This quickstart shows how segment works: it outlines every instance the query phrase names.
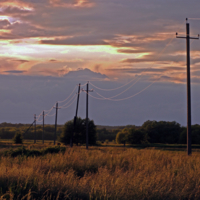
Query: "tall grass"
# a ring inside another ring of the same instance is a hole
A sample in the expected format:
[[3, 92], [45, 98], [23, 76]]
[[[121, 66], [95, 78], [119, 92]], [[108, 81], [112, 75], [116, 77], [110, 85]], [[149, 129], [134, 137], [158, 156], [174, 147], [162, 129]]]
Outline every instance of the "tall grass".
[[107, 148], [105, 147], [89, 149], [88, 151], [79, 147], [71, 149], [67, 148], [65, 153], [53, 154], [49, 154], [38, 157], [24, 157], [20, 156], [15, 158], [7, 157], [1, 157], [0, 164], [0, 193], [1, 199], [93, 199], [134, 199], [138, 200], [147, 199], [157, 200], [170, 199], [200, 199], [200, 153], [194, 153], [189, 158], [185, 152], [174, 152], [149, 149], [138, 150], [134, 149], [115, 148], [113, 147]]

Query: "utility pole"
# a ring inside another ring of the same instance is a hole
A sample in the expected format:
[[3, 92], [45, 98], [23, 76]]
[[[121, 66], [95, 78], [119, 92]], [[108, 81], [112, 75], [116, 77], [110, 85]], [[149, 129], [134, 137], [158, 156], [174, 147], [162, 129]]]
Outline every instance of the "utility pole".
[[[78, 111], [79, 100], [80, 90], [81, 84], [79, 83], [78, 91], [77, 102], [76, 110], [74, 120], [74, 128], [73, 132], [77, 131], [76, 130], [76, 123]], [[73, 133], [72, 133], [70, 141], [70, 147], [73, 147]]]
[[89, 131], [88, 126], [88, 96], [89, 92], [93, 92], [93, 90], [89, 90], [89, 80], [86, 87], [86, 91], [85, 90], [81, 90], [86, 92], [86, 148], [87, 150], [88, 148], [89, 144], [89, 140], [88, 129]]
[[86, 149], [88, 149], [88, 98], [89, 86], [89, 82], [87, 83], [87, 87], [86, 92], [87, 90], [86, 97]]
[[186, 19], [186, 37], [179, 37], [177, 32], [176, 34], [176, 38], [182, 38], [186, 39], [186, 44], [187, 58], [186, 56], [187, 64], [187, 154], [190, 155], [191, 155], [192, 151], [191, 146], [191, 94], [190, 77], [190, 39], [199, 39], [199, 34], [197, 38], [191, 37], [190, 36], [190, 29], [187, 17]]
[[43, 110], [43, 128], [42, 141], [44, 145], [44, 119], [45, 115]]
[[34, 141], [34, 145], [36, 142], [36, 113], [34, 116], [35, 128]]
[[57, 118], [58, 108], [59, 110], [58, 105], [58, 101], [56, 104], [56, 108], [55, 106], [56, 110], [55, 121], [55, 127], [54, 140], [54, 146], [56, 143], [56, 138], [57, 124]]

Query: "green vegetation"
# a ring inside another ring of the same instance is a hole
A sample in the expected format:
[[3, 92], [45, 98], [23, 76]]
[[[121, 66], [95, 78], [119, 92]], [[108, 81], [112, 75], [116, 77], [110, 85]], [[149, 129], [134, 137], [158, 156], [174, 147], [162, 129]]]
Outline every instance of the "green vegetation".
[[[89, 141], [90, 145], [94, 145], [98, 143], [98, 145], [103, 144], [114, 144], [116, 140], [117, 144], [157, 144], [186, 144], [186, 138], [187, 140], [186, 132], [186, 128], [181, 126], [177, 122], [153, 121], [146, 121], [141, 127], [133, 126], [133, 125], [113, 127], [109, 126], [96, 126], [91, 119], [89, 122]], [[57, 138], [65, 144], [69, 144], [69, 142], [72, 132], [74, 135], [74, 143], [78, 145], [79, 144], [85, 144], [85, 119], [77, 118], [77, 130], [73, 132], [73, 120], [69, 121], [64, 125], [58, 125], [57, 132]], [[7, 139], [11, 139], [15, 136], [16, 132], [21, 132], [24, 140], [33, 140], [35, 135], [35, 131], [33, 126], [27, 133], [26, 131], [30, 125], [3, 123], [0, 126], [0, 137], [2, 140]], [[196, 124], [197, 125], [192, 125], [192, 144], [200, 144], [200, 125]], [[54, 139], [55, 125], [45, 125], [44, 136], [45, 141]], [[41, 125], [37, 125], [36, 140], [42, 140], [43, 129]], [[120, 139], [116, 134], [123, 135], [126, 131], [126, 134]]]
[[23, 142], [23, 137], [21, 132], [19, 131], [18, 130], [15, 134], [14, 138], [13, 139], [14, 143], [17, 144], [22, 144]]
[[[76, 126], [74, 130], [74, 120], [69, 121], [65, 123], [63, 130], [60, 136], [60, 142], [61, 142], [65, 144], [70, 144], [70, 139], [73, 134], [73, 143], [75, 143], [78, 147], [78, 144], [85, 144], [86, 142], [86, 119], [77, 118], [76, 121]], [[96, 127], [93, 121], [92, 120], [88, 120], [88, 126], [89, 144], [91, 145], [95, 145], [96, 143]]]
[[122, 129], [112, 129], [100, 128], [102, 129], [97, 128], [97, 140], [101, 141], [103, 143], [107, 140], [111, 142], [112, 141], [116, 139], [116, 137], [117, 133]]
[[[185, 152], [173, 152], [150, 149], [145, 149], [139, 150], [130, 148], [108, 147], [90, 147], [90, 151], [82, 147], [76, 147], [72, 148], [66, 148], [64, 153], [60, 151], [56, 154], [46, 153], [39, 156], [26, 156], [26, 153], [13, 157], [9, 155], [1, 156], [0, 169], [0, 195], [1, 199], [87, 199], [115, 199], [124, 200], [128, 199], [143, 200], [149, 200], [178, 199], [182, 200], [191, 199], [191, 200], [200, 199], [200, 189], [199, 185], [200, 173], [200, 153], [196, 152], [188, 157]], [[35, 150], [37, 153], [42, 151]]]
[[[153, 121], [147, 121], [140, 127], [133, 126], [119, 127], [101, 127], [97, 129], [93, 121], [89, 121], [89, 143], [93, 145], [97, 145], [86, 150], [84, 146], [79, 146], [71, 148], [61, 145], [53, 147], [47, 144], [52, 143], [55, 127], [52, 125], [45, 125], [45, 140], [48, 139], [45, 144], [31, 144], [29, 139], [34, 139], [34, 129], [24, 135], [23, 146], [16, 141], [22, 140], [22, 136], [19, 132], [24, 133], [30, 125], [15, 124], [17, 125], [4, 123], [0, 125], [1, 148], [0, 155], [0, 199], [7, 199], [89, 199], [116, 199], [123, 200], [127, 199], [144, 200], [151, 200], [176, 199], [185, 200], [189, 199], [193, 200], [200, 199], [200, 152], [193, 152], [192, 156], [188, 157], [184, 149], [186, 149], [186, 128], [175, 122]], [[58, 135], [64, 144], [69, 144], [69, 137], [74, 134], [74, 144], [85, 144], [85, 119], [77, 118], [77, 127], [74, 132], [73, 121], [69, 121], [63, 126], [58, 126]], [[200, 125], [192, 125], [192, 138], [193, 148], [200, 148]], [[41, 140], [42, 132], [42, 126], [37, 125], [37, 140]], [[15, 137], [14, 144], [9, 139]], [[118, 145], [113, 144], [116, 141]]]
[[31, 149], [27, 149], [23, 146], [21, 147], [20, 147], [14, 150], [13, 149], [7, 150], [3, 153], [4, 156], [8, 156], [12, 157], [23, 156], [27, 157], [32, 156], [39, 156], [44, 155], [50, 153], [54, 153], [65, 152], [66, 148], [67, 147], [62, 147], [58, 146], [54, 147], [48, 147], [41, 150], [32, 149], [31, 151]]
[[[125, 143], [132, 144], [149, 144], [147, 143], [153, 144], [157, 143], [162, 144], [186, 144], [186, 140], [187, 138], [186, 133], [186, 129], [185, 127], [181, 127], [178, 123], [174, 122], [156, 121], [151, 121], [147, 120], [141, 127], [137, 127], [133, 126], [129, 128], [125, 128], [119, 131], [116, 137], [116, 141], [118, 144], [122, 144], [122, 142], [125, 146]], [[192, 143], [195, 144], [200, 144], [200, 125], [197, 125], [197, 124], [192, 126]]]
[[[32, 128], [27, 132], [25, 131], [29, 128], [30, 124], [13, 124], [7, 123], [3, 122], [5, 123], [0, 124], [0, 137], [3, 139], [12, 139], [15, 135], [15, 133], [19, 131], [20, 132], [22, 133], [24, 139], [26, 139], [33, 140], [35, 132], [34, 127], [30, 127]], [[55, 126], [53, 125], [45, 125], [44, 130], [44, 139], [47, 140], [53, 140], [54, 138]], [[43, 126], [41, 125], [37, 125], [36, 138], [36, 140], [42, 140]], [[57, 133], [58, 137], [59, 137], [62, 131], [63, 127], [64, 126], [58, 125], [57, 129]]]

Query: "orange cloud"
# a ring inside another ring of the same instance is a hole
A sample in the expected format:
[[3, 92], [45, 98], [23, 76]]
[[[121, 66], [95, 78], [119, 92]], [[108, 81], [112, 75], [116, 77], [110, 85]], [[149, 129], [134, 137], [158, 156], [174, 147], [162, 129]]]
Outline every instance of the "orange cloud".
[[3, 10], [8, 7], [15, 7], [21, 10], [29, 10], [29, 11], [33, 10], [32, 4], [31, 3], [27, 3], [23, 1], [17, 0], [1, 0], [0, 4], [1, 10]]
[[70, 7], [74, 8], [79, 7], [93, 7], [94, 5], [94, 3], [89, 1], [90, 0], [71, 0], [71, 3], [66, 3], [66, 1], [64, 0], [50, 0], [50, 4], [54, 5], [52, 6], [60, 7], [64, 7], [62, 6], [66, 7]]

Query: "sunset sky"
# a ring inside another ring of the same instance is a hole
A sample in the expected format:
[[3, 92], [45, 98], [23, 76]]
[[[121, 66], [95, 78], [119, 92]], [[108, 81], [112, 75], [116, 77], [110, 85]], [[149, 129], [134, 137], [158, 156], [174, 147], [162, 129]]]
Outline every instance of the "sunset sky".
[[[191, 30], [191, 36], [197, 37], [200, 32], [200, 2], [196, 0], [142, 0], [138, 1], [132, 0], [14, 0], [0, 0], [0, 89], [1, 95], [0, 100], [0, 122], [25, 123], [31, 123], [33, 119], [33, 114], [39, 114], [42, 110], [51, 108], [56, 101], [65, 99], [79, 82], [83, 84], [88, 81], [101, 88], [107, 89], [117, 88], [131, 82], [118, 90], [106, 92], [97, 89], [92, 94], [95, 98], [100, 98], [99, 93], [107, 98], [117, 95], [114, 101], [96, 99], [91, 97], [90, 118], [94, 119], [96, 124], [117, 125], [135, 124], [140, 125], [146, 120], [164, 120], [171, 121], [175, 120], [183, 125], [186, 125], [186, 64], [185, 39], [175, 39], [175, 33], [178, 32], [180, 36], [185, 36], [185, 18], [189, 18]], [[191, 65], [193, 114], [191, 122], [200, 124], [200, 107], [199, 103], [200, 93], [199, 89], [200, 79], [200, 40], [191, 40]], [[63, 123], [67, 120], [72, 119], [75, 111], [75, 103], [71, 109], [61, 112], [59, 124]], [[80, 116], [85, 118], [85, 93], [82, 98]], [[135, 96], [127, 100], [117, 101], [130, 96]], [[54, 119], [49, 119], [48, 123], [53, 123]], [[118, 94], [127, 89], [122, 95]], [[90, 88], [96, 89], [91, 84]], [[71, 114], [66, 116], [66, 112]]]

